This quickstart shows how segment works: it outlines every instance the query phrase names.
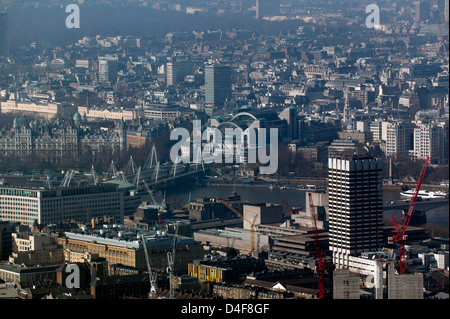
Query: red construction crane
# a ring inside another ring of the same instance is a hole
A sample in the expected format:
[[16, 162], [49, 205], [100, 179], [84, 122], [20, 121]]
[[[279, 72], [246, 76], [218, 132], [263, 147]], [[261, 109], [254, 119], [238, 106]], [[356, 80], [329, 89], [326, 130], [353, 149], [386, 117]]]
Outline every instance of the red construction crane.
[[309, 202], [311, 218], [314, 232], [314, 237], [316, 254], [317, 264], [317, 273], [319, 278], [319, 282], [318, 289], [319, 290], [318, 297], [320, 300], [323, 296], [324, 292], [324, 284], [325, 264], [325, 260], [324, 256], [321, 251], [317, 226], [316, 216], [313, 203], [312, 195], [309, 191], [308, 195], [309, 197]]
[[411, 199], [409, 209], [407, 214], [404, 219], [404, 225], [400, 227], [395, 220], [394, 216], [392, 216], [397, 234], [390, 238], [389, 239], [389, 243], [398, 242], [399, 244], [399, 262], [400, 274], [405, 274], [406, 269], [405, 250], [405, 242], [408, 236], [405, 233], [410, 221], [418, 195], [424, 176], [429, 158], [427, 157], [418, 180], [414, 194]]

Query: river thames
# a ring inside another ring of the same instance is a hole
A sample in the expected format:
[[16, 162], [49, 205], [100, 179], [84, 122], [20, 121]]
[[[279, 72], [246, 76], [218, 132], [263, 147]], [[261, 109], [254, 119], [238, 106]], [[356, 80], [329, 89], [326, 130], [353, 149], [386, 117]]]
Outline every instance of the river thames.
[[[182, 185], [177, 184], [177, 187], [173, 188], [168, 191], [167, 196], [181, 197], [185, 203], [198, 197], [217, 197], [224, 198], [231, 195], [235, 190], [242, 200], [245, 200], [251, 203], [268, 203], [281, 204], [286, 200], [289, 206], [300, 206], [305, 208], [306, 196], [307, 190], [282, 190], [276, 187], [272, 189], [268, 187], [235, 186], [216, 186], [210, 185], [206, 186]], [[433, 209], [426, 211], [427, 219], [427, 224], [420, 226], [428, 228], [430, 232], [434, 232], [434, 236], [441, 236], [448, 237], [449, 219], [449, 204]], [[383, 202], [388, 202], [402, 200], [406, 199], [400, 195], [400, 190], [388, 188], [383, 190]], [[400, 210], [390, 210], [384, 211], [384, 217], [386, 224], [391, 224], [393, 215], [399, 224], [402, 223], [401, 216], [402, 211]]]

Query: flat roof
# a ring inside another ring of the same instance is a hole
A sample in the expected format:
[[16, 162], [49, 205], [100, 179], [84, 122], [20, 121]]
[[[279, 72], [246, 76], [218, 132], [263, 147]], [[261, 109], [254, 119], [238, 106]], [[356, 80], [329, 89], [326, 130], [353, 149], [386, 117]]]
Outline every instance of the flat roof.
[[237, 231], [224, 230], [220, 229], [205, 229], [203, 230], [198, 230], [197, 233], [199, 233], [217, 236], [220, 237], [230, 238], [237, 239], [242, 239], [242, 233]]
[[[147, 248], [172, 247], [173, 245], [175, 235], [162, 231], [148, 230], [144, 230], [127, 227], [122, 225], [114, 224], [116, 227], [110, 225], [106, 228], [86, 229], [85, 230], [75, 229], [65, 232], [65, 237], [69, 239], [114, 246], [131, 249], [142, 249], [142, 240], [140, 236], [142, 234], [146, 243]], [[177, 235], [176, 245], [191, 245], [195, 243], [193, 238]]]
[[15, 264], [8, 262], [4, 263], [0, 263], [0, 270], [16, 273], [23, 274], [23, 273], [44, 272], [49, 272], [56, 271], [56, 269], [61, 266], [59, 265], [49, 265], [45, 266], [29, 267], [22, 265]]
[[132, 188], [136, 186], [136, 185], [125, 181], [115, 180], [109, 180], [102, 183], [103, 184], [111, 184], [118, 185], [118, 188], [121, 189], [128, 188]]

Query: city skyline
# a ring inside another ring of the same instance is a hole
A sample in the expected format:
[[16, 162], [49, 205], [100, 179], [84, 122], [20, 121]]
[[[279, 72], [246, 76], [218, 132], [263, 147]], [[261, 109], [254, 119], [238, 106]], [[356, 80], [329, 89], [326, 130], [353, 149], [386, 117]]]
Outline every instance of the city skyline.
[[167, 313], [217, 316], [255, 313], [274, 317], [294, 301], [360, 299], [404, 299], [415, 300], [448, 299], [449, 177], [449, 59], [448, 0], [347, 1], [343, 0], [152, 0], [2, 1], [0, 16], [0, 299], [139, 299], [157, 302], [174, 301]]

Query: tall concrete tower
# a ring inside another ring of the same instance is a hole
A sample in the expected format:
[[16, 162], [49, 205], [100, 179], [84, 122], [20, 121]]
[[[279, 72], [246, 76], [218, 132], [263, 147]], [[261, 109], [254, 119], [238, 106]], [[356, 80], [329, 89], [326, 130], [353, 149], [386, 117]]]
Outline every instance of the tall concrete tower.
[[329, 158], [328, 164], [329, 168], [328, 184], [329, 200], [329, 238], [330, 250], [333, 255], [333, 261], [337, 269], [344, 269], [348, 267], [349, 256], [358, 256], [363, 252], [378, 250], [383, 244], [383, 200], [382, 179], [383, 165], [382, 160], [367, 156], [350, 156], [339, 158]]

